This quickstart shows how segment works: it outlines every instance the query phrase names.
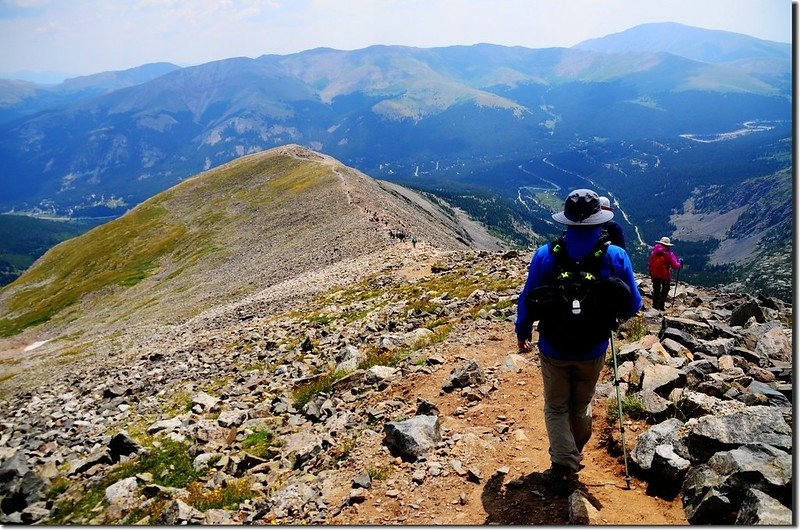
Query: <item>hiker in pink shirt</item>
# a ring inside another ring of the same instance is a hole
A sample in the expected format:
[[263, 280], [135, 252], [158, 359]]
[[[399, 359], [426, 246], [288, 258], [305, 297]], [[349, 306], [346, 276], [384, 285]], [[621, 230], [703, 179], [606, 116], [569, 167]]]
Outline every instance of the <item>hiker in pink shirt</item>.
[[669, 237], [663, 236], [655, 245], [650, 256], [648, 266], [653, 286], [653, 308], [661, 310], [665, 310], [665, 304], [669, 291], [671, 279], [671, 270], [681, 268], [683, 263], [682, 259], [677, 258], [675, 254], [671, 251], [672, 244]]

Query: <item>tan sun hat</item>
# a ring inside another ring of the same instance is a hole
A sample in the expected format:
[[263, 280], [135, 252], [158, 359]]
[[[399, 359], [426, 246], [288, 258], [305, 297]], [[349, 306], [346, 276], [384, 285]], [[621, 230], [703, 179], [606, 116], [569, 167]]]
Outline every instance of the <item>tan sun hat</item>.
[[671, 242], [670, 238], [666, 236], [665, 236], [656, 242], [669, 247], [674, 246]]

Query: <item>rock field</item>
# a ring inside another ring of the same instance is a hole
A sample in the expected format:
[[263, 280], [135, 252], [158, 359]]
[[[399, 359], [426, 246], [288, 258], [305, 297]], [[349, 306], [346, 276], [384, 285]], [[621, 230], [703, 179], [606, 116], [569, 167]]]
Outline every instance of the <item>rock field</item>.
[[634, 487], [626, 489], [612, 370], [606, 369], [595, 399], [595, 435], [587, 448], [577, 491], [567, 499], [555, 498], [544, 488], [540, 473], [549, 466], [536, 354], [518, 355], [513, 330], [517, 296], [525, 279], [530, 252], [443, 251], [409, 241], [278, 285], [149, 336], [123, 354], [99, 355], [89, 362], [66, 365], [49, 381], [0, 402], [0, 522], [62, 524], [564, 524], [792, 524], [792, 308], [776, 299], [724, 293], [681, 284], [665, 313], [650, 309], [650, 281], [638, 276], [646, 305], [638, 317], [622, 325], [616, 341], [625, 411], [626, 447]]

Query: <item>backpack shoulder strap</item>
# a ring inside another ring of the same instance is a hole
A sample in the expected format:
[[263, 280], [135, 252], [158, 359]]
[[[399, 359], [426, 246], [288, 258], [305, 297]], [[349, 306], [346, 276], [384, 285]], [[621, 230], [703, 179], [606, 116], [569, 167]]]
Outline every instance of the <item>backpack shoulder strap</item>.
[[572, 262], [567, 254], [566, 247], [562, 236], [555, 240], [548, 243], [549, 251], [554, 261], [553, 277], [557, 278], [566, 272], [576, 270], [574, 262]]
[[565, 245], [562, 237], [561, 237], [548, 243], [549, 253], [558, 261], [567, 258]]
[[610, 242], [601, 238], [597, 243], [590, 253], [581, 260], [576, 262], [571, 260], [567, 254], [563, 238], [559, 238], [549, 244], [551, 254], [555, 257], [556, 261], [560, 266], [565, 265], [574, 270], [597, 270], [604, 261]]

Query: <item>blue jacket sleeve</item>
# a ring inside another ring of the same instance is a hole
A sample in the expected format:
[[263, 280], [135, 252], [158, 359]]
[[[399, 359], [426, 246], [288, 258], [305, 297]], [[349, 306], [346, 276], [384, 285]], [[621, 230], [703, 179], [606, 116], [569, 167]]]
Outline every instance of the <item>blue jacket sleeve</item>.
[[533, 322], [530, 318], [524, 301], [530, 291], [535, 288], [541, 285], [543, 278], [551, 259], [547, 244], [540, 247], [534, 254], [530, 264], [527, 278], [522, 291], [519, 297], [517, 309], [517, 318], [515, 324], [515, 333], [519, 341], [528, 340], [532, 339], [532, 330]]

